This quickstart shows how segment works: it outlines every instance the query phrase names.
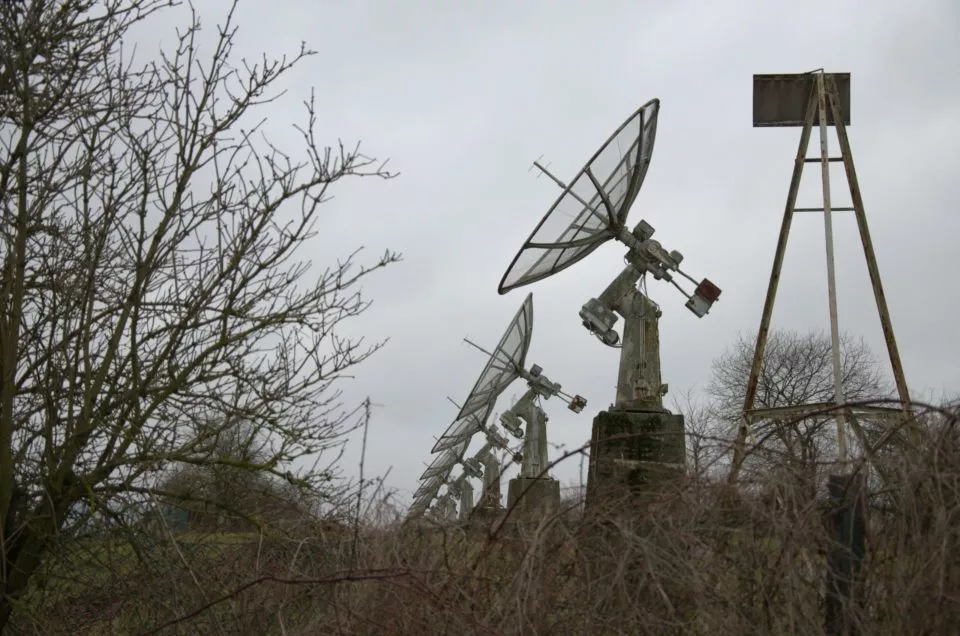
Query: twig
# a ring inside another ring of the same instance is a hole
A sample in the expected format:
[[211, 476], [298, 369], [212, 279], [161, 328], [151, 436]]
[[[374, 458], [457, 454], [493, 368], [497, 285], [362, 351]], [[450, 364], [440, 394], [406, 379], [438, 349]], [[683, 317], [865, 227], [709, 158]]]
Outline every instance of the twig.
[[306, 579], [292, 579], [266, 575], [250, 581], [186, 614], [180, 616], [147, 631], [141, 633], [141, 636], [149, 636], [177, 624], [193, 619], [214, 606], [230, 599], [250, 588], [265, 583], [275, 583], [283, 585], [335, 585], [339, 583], [395, 579], [409, 576], [413, 573], [409, 569], [387, 568], [362, 571], [348, 571], [338, 573], [325, 577]]
[[369, 396], [365, 401], [363, 406], [364, 412], [361, 454], [359, 464], [359, 485], [358, 489], [351, 550], [351, 559], [353, 567], [357, 567], [360, 520], [362, 505], [362, 501], [364, 486], [364, 477], [365, 457], [369, 424], [371, 417], [371, 402]]

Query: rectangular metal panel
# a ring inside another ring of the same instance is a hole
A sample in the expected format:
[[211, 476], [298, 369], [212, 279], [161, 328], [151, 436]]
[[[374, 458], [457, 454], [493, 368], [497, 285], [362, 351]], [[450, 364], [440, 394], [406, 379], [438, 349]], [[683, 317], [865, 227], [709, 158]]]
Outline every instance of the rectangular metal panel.
[[[811, 92], [815, 90], [816, 74], [754, 74], [753, 79], [753, 127], [794, 127], [803, 126], [806, 108]], [[851, 125], [850, 112], [850, 73], [826, 73], [826, 78], [833, 78], [837, 86], [843, 115], [843, 123], [847, 126]], [[827, 106], [827, 125], [835, 125], [832, 110]], [[815, 114], [813, 126], [819, 126], [819, 114]]]

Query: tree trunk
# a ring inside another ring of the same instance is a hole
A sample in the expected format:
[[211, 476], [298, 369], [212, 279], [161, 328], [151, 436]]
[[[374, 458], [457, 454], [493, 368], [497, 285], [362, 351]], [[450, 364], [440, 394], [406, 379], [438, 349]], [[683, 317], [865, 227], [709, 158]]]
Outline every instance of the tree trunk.
[[15, 603], [26, 591], [31, 579], [43, 562], [44, 556], [48, 554], [51, 541], [57, 534], [60, 522], [77, 500], [70, 496], [51, 496], [34, 509], [24, 511], [24, 515], [11, 515], [11, 519], [30, 519], [29, 523], [16, 528], [8, 526], [3, 547], [3, 566], [2, 595], [0, 595], [0, 634], [4, 633], [12, 614]]
[[41, 565], [46, 541], [41, 540], [35, 532], [28, 530], [10, 545], [5, 546], [4, 555], [6, 577], [4, 583], [3, 593], [0, 597], [0, 634], [4, 633], [11, 617], [15, 601], [25, 592], [31, 577]]

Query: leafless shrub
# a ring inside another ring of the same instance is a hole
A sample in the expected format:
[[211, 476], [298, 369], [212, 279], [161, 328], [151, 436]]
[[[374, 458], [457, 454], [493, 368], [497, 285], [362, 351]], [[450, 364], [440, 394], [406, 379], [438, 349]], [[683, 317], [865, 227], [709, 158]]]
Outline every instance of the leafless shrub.
[[[824, 494], [809, 500], [808, 484], [770, 474], [769, 481], [778, 498], [746, 489], [733, 498], [724, 479], [689, 478], [666, 484], [641, 499], [607, 502], [574, 516], [575, 499], [544, 517], [444, 526], [432, 522], [365, 524], [355, 547], [350, 523], [302, 536], [250, 536], [223, 547], [223, 534], [158, 543], [153, 569], [108, 566], [112, 582], [103, 591], [51, 606], [47, 616], [70, 616], [73, 626], [86, 625], [90, 634], [112, 621], [130, 633], [397, 634], [487, 633], [494, 634], [664, 634], [823, 633], [826, 553], [833, 539], [824, 522]], [[960, 450], [956, 408], [919, 408], [924, 424], [919, 442], [906, 456], [884, 458], [885, 481], [870, 479], [868, 549], [851, 617], [863, 634], [951, 634], [960, 617], [960, 525]], [[90, 607], [102, 608], [84, 624], [79, 617]], [[44, 623], [36, 622], [38, 632], [56, 634]]]

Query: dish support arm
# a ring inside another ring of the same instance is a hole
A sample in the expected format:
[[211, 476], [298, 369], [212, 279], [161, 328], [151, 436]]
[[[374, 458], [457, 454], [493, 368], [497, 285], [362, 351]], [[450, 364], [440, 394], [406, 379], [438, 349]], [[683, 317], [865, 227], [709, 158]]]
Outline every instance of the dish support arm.
[[638, 290], [637, 284], [642, 274], [634, 265], [627, 265], [621, 273], [611, 282], [598, 299], [603, 306], [623, 317], [624, 321], [615, 407], [624, 409], [637, 410], [663, 411], [662, 397], [668, 388], [661, 381], [659, 346], [659, 318], [662, 312], [657, 304]]

